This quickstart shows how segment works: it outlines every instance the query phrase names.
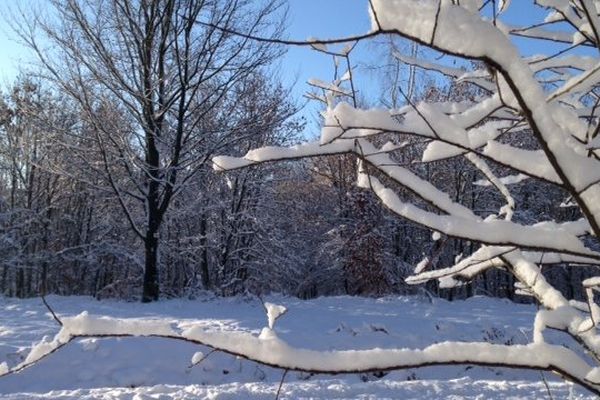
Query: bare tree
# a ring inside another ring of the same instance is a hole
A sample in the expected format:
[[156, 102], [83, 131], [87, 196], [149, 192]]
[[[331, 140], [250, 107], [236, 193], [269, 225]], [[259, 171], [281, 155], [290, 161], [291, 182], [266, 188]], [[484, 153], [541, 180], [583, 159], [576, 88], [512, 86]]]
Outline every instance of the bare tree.
[[38, 16], [32, 21], [25, 16], [17, 23], [20, 36], [36, 52], [48, 78], [77, 101], [82, 110], [87, 128], [84, 133], [101, 155], [99, 162], [89, 162], [88, 167], [101, 175], [116, 195], [131, 228], [144, 244], [145, 260], [142, 302], [154, 301], [159, 297], [158, 252], [160, 228], [173, 198], [210, 158], [214, 151], [243, 136], [242, 132], [260, 124], [260, 120], [245, 122], [246, 126], [216, 125], [208, 122], [235, 112], [235, 105], [224, 99], [236, 95], [233, 89], [271, 62], [280, 53], [267, 43], [259, 43], [196, 22], [200, 20], [251, 34], [259, 33], [275, 38], [281, 33], [282, 3], [278, 0], [256, 2], [245, 0], [226, 1], [216, 0], [110, 0], [99, 3], [89, 0], [50, 0], [53, 18]]

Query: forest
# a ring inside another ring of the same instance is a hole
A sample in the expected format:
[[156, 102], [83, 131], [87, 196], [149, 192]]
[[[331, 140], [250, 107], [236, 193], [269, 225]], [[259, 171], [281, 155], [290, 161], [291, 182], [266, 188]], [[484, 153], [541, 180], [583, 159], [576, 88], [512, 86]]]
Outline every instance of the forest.
[[[356, 156], [323, 156], [221, 174], [214, 171], [211, 158], [220, 154], [243, 156], [249, 149], [270, 145], [284, 146], [302, 143], [305, 123], [299, 113], [298, 101], [290, 98], [288, 89], [267, 76], [267, 67], [281, 54], [281, 45], [237, 42], [241, 39], [199, 27], [188, 35], [203, 35], [179, 51], [195, 54], [201, 45], [209, 49], [196, 60], [136, 58], [145, 50], [152, 54], [170, 43], [159, 37], [145, 49], [123, 49], [121, 45], [94, 47], [116, 33], [132, 39], [141, 26], [86, 33], [100, 21], [113, 22], [109, 9], [84, 20], [73, 20], [83, 10], [56, 2], [70, 35], [79, 35], [82, 43], [69, 43], [70, 38], [50, 37], [64, 47], [59, 54], [48, 55], [36, 47], [46, 70], [42, 76], [24, 73], [5, 90], [0, 103], [1, 251], [0, 291], [7, 296], [28, 297], [44, 294], [83, 295], [129, 299], [146, 298], [193, 296], [201, 290], [222, 295], [282, 293], [306, 299], [326, 295], [365, 295], [408, 294], [423, 290], [448, 299], [482, 294], [514, 299], [514, 277], [499, 270], [487, 270], [461, 289], [441, 290], [435, 282], [420, 289], [404, 283], [415, 265], [424, 261], [430, 269], [451, 264], [458, 257], [474, 253], [476, 243], [444, 235], [432, 241], [432, 231], [389, 212], [370, 191], [356, 186]], [[411, 169], [457, 201], [485, 216], [500, 208], [504, 199], [475, 165], [459, 157], [422, 162], [421, 156], [429, 141], [406, 134], [393, 134], [395, 163], [413, 163]], [[382, 104], [397, 107], [407, 102], [465, 102], [483, 95], [482, 88], [467, 82], [455, 82], [431, 68], [415, 77], [413, 65], [406, 72], [414, 74], [406, 85], [390, 75], [406, 61], [399, 56], [380, 79], [387, 81], [385, 91], [379, 94]], [[516, 206], [512, 218], [525, 225], [547, 220], [568, 221], [581, 217], [576, 207], [558, 207], [568, 199], [568, 193], [554, 185], [516, 177], [510, 189]], [[229, 29], [243, 29], [247, 23], [274, 30], [273, 39], [282, 34], [275, 25], [281, 3], [271, 3], [246, 22], [242, 5], [206, 11], [216, 20], [231, 18]], [[582, 298], [581, 280], [590, 274], [584, 269], [571, 269], [560, 265], [548, 273], [569, 297]], [[536, 145], [527, 131], [506, 133], [506, 143], [533, 149]], [[336, 101], [364, 102], [345, 79], [335, 79], [348, 87], [333, 92]], [[322, 102], [332, 85], [315, 79], [307, 96]], [[380, 46], [393, 57], [404, 44], [393, 38]], [[178, 35], [184, 36], [186, 20], [171, 22]], [[335, 55], [344, 62], [337, 69], [332, 62], [332, 75], [342, 76], [347, 60]], [[174, 83], [162, 86], [161, 67]], [[156, 91], [155, 97], [145, 105], [144, 91]], [[510, 174], [510, 170], [494, 164], [495, 174]], [[51, 26], [43, 27], [47, 35], [58, 35]], [[148, 67], [147, 89], [140, 80]], [[188, 13], [205, 12], [189, 5]], [[407, 200], [419, 201], [407, 191]], [[331, 57], [331, 51], [323, 50], [323, 57]]]
[[[429, 383], [450, 382], [471, 373], [473, 381], [442, 391], [466, 399], [480, 391], [490, 398], [590, 397], [600, 394], [600, 306], [595, 302], [600, 261], [600, 73], [600, 2], [595, 0], [540, 0], [523, 2], [470, 0], [365, 0], [363, 15], [372, 29], [341, 37], [297, 39], [287, 32], [293, 0], [44, 0], [45, 12], [13, 7], [3, 22], [36, 60], [0, 89], [0, 307], [5, 319], [0, 318], [0, 398], [19, 399], [53, 363], [88, 359], [98, 337], [112, 357], [99, 367], [115, 367], [115, 381], [55, 378], [63, 398], [100, 398], [95, 388], [131, 387], [140, 398], [208, 398], [207, 383], [223, 398], [359, 398], [431, 398]], [[119, 337], [143, 341], [127, 348], [143, 359], [144, 340], [162, 340], [157, 347], [182, 358], [188, 350], [169, 350], [169, 339], [204, 348], [192, 356], [190, 369], [217, 352], [203, 372], [173, 371], [172, 381], [161, 381], [160, 366], [144, 375], [123, 375], [118, 355]], [[301, 83], [302, 95], [276, 71], [291, 47], [330, 61], [330, 70]], [[16, 309], [46, 314], [34, 338]], [[327, 381], [312, 378], [328, 374], [359, 377], [341, 379], [341, 393], [331, 393]], [[205, 382], [188, 393], [158, 389], [158, 384], [193, 385]], [[494, 388], [491, 370], [507, 382], [527, 381], [504, 389]], [[457, 324], [476, 323], [475, 333], [464, 336]], [[324, 316], [334, 308], [340, 310], [329, 318], [345, 318], [332, 327]], [[423, 387], [391, 386], [398, 382], [422, 381]], [[418, 331], [408, 334], [404, 319], [412, 320]], [[56, 388], [41, 385], [39, 399]], [[338, 341], [321, 332], [349, 335]], [[297, 374], [289, 385], [283, 385], [288, 372]], [[73, 341], [81, 351], [61, 349]], [[135, 392], [110, 392], [115, 399]], [[419, 319], [415, 309], [432, 309]], [[197, 306], [205, 315], [187, 315]], [[188, 318], [207, 318], [194, 326]], [[509, 369], [527, 370], [523, 377]]]

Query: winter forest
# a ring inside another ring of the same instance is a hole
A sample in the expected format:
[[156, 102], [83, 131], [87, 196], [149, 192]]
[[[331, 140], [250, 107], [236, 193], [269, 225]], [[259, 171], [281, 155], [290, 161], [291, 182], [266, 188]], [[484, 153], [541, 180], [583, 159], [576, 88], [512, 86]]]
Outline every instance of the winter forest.
[[[34, 61], [21, 64], [15, 78], [0, 85], [0, 398], [7, 399], [487, 399], [593, 399], [600, 395], [600, 270], [600, 0], [355, 0], [369, 28], [353, 30], [354, 22], [331, 14], [332, 25], [345, 26], [349, 34], [320, 37], [316, 25], [312, 36], [296, 37], [289, 28], [301, 0], [23, 0], [0, 5], [1, 25]], [[299, 68], [308, 57], [327, 65], [305, 80]], [[299, 54], [293, 66], [287, 53]]]

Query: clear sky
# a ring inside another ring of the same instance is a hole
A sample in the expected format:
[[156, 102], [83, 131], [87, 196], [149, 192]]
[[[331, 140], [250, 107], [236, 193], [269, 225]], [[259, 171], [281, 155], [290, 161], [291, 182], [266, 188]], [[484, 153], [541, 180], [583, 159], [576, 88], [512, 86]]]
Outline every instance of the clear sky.
[[[337, 37], [366, 32], [370, 25], [367, 9], [368, 0], [289, 0], [289, 19], [286, 37], [303, 40], [311, 37], [328, 38]], [[331, 79], [333, 71], [331, 58], [308, 48], [299, 48], [291, 47], [280, 62], [277, 69], [286, 86], [293, 86], [293, 93], [299, 104], [304, 104], [302, 96], [309, 88], [305, 82], [312, 77], [326, 81]], [[33, 58], [28, 50], [19, 44], [5, 19], [9, 8], [13, 8], [17, 5], [26, 7], [35, 6], [38, 10], [45, 5], [45, 0], [0, 0], [0, 87], [10, 83], [14, 80], [18, 73], [20, 65], [24, 65]], [[307, 119], [312, 119], [319, 106], [310, 104], [305, 111]], [[364, 54], [364, 49], [357, 49], [358, 53]]]
[[[370, 23], [367, 10], [369, 0], [288, 0], [290, 10], [287, 38], [304, 40], [310, 37], [331, 38], [363, 33], [369, 29]], [[316, 78], [326, 81], [332, 80], [333, 67], [331, 58], [307, 47], [291, 47], [278, 66], [279, 74], [287, 86], [294, 85], [293, 93], [299, 103], [303, 104], [302, 94], [309, 90], [306, 80]], [[1, 16], [6, 15], [8, 7], [22, 6], [26, 7], [33, 6], [39, 10], [43, 8], [46, 0], [0, 0], [0, 86], [13, 81], [18, 72], [18, 67], [31, 59], [28, 51], [14, 41], [14, 36]], [[362, 43], [355, 51], [355, 60], [359, 67], [356, 77], [358, 89], [374, 84], [373, 75], [360, 69], [360, 62], [366, 60], [373, 63], [375, 57], [379, 56], [368, 43]], [[515, 24], [522, 24], [532, 17], [531, 12], [541, 13], [532, 7], [533, 0], [514, 0], [504, 19]], [[303, 113], [312, 124], [320, 105], [315, 103], [309, 105]], [[542, 50], [524, 44], [522, 49], [526, 54]]]
[[[370, 24], [368, 13], [368, 0], [289, 0], [289, 23], [287, 36], [290, 38], [304, 40], [312, 37], [321, 38], [331, 38], [347, 36], [363, 33], [369, 30]], [[288, 85], [295, 84], [293, 92], [299, 103], [304, 105], [305, 101], [302, 97], [310, 88], [306, 83], [309, 78], [317, 78], [324, 81], [331, 81], [333, 77], [333, 62], [330, 56], [325, 55], [308, 47], [290, 47], [281, 63], [282, 77]], [[310, 125], [315, 125], [315, 120], [318, 110], [322, 106], [313, 101], [306, 106], [304, 114]], [[362, 44], [353, 52], [358, 54], [357, 61], [365, 57], [369, 50]], [[357, 79], [362, 79], [357, 73]]]
[[[367, 9], [367, 0], [289, 0], [290, 14], [287, 37], [305, 39], [309, 37], [334, 37], [367, 31], [369, 24]], [[8, 13], [8, 9], [16, 6], [30, 6], [43, 7], [46, 0], [0, 0], [0, 34], [0, 82], [11, 81], [17, 75], [19, 65], [31, 59], [28, 50], [19, 45], [5, 18]], [[320, 74], [310, 74], [310, 71], [330, 70], [331, 66], [330, 60], [326, 57], [308, 49], [291, 48], [282, 63], [286, 70], [286, 81], [293, 81], [296, 74], [300, 74], [300, 79], [305, 81], [306, 76], [315, 76]]]
[[[306, 39], [310, 37], [328, 38], [337, 37], [366, 32], [370, 25], [367, 10], [368, 0], [289, 0], [290, 14], [287, 37], [295, 39]], [[285, 78], [289, 83], [297, 77], [299, 83], [303, 83], [310, 77], [318, 77], [324, 80], [331, 74], [331, 59], [308, 48], [290, 48], [282, 63], [285, 70]], [[27, 50], [15, 42], [14, 35], [4, 18], [0, 18], [0, 82], [11, 81], [16, 75], [20, 64], [27, 61], [30, 57]], [[506, 18], [515, 23], [524, 22], [525, 18], [530, 18], [531, 6], [532, 1], [526, 0], [514, 1]], [[0, 0], [0, 17], [6, 16], [8, 8], [33, 6], [39, 9], [44, 6], [46, 0]], [[366, 49], [357, 49], [361, 56], [365, 55]]]
[[31, 6], [40, 7], [45, 3], [45, 0], [0, 0], [0, 87], [8, 83], [12, 82], [18, 73], [19, 69], [19, 65], [31, 60], [32, 58], [27, 50], [17, 42], [16, 36], [9, 25], [10, 14], [14, 12], [18, 6], [26, 9]]

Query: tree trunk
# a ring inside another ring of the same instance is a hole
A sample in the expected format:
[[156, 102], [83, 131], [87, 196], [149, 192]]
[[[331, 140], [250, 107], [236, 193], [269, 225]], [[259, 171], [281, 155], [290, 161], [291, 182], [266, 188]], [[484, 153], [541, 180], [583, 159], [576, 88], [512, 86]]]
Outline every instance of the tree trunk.
[[19, 267], [17, 271], [17, 279], [16, 292], [16, 296], [19, 298], [24, 298], [24, 282], [25, 278], [24, 271], [23, 267]]
[[1, 290], [0, 294], [8, 295], [9, 282], [8, 281], [8, 272], [9, 268], [6, 266], [3, 267], [2, 278], [2, 283]]
[[149, 234], [145, 240], [145, 267], [143, 285], [143, 289], [142, 302], [146, 303], [158, 300], [159, 296], [158, 271], [158, 241], [155, 234]]
[[39, 294], [44, 295], [44, 296], [48, 294], [47, 275], [47, 269], [48, 267], [46, 262], [44, 262], [43, 264], [42, 262], [42, 267], [40, 281]]
[[207, 234], [207, 226], [206, 215], [202, 213], [200, 220], [200, 242], [201, 252], [200, 265], [201, 277], [203, 289], [208, 290], [210, 289], [210, 279], [208, 263]]

